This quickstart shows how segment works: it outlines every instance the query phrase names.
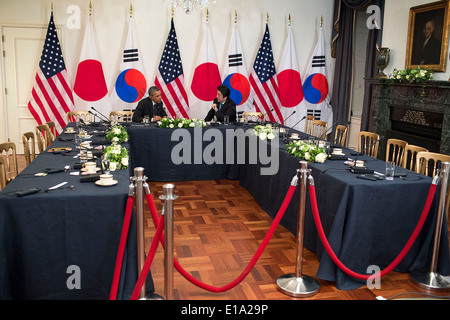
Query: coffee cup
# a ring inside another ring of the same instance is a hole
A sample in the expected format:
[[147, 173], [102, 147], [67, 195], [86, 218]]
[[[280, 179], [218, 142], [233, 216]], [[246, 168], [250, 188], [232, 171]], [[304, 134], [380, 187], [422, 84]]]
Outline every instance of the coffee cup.
[[84, 169], [85, 167], [86, 171], [91, 172], [95, 171], [96, 167], [96, 162], [86, 162], [84, 165]]
[[100, 175], [100, 180], [105, 182], [109, 182], [113, 180], [113, 175], [111, 174], [105, 174], [107, 173]]

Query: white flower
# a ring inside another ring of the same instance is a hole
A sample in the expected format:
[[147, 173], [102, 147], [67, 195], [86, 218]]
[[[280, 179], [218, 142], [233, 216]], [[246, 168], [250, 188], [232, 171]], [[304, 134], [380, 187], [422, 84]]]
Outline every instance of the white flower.
[[261, 140], [265, 140], [267, 138], [267, 134], [265, 132], [261, 132], [259, 135], [259, 137]]
[[160, 121], [158, 121], [157, 124], [159, 126], [163, 123]]
[[192, 122], [188, 125], [191, 127], [195, 127], [195, 123], [193, 122]]
[[112, 142], [118, 142], [119, 140], [119, 138], [118, 137], [114, 137], [113, 139], [112, 137]]
[[109, 168], [111, 171], [115, 171], [117, 168], [117, 163], [115, 162], [110, 162], [110, 164]]
[[179, 122], [181, 123], [178, 123], [178, 127], [181, 128], [183, 127], [183, 123]]
[[276, 136], [272, 133], [270, 133], [267, 135], [267, 139], [269, 140], [273, 140], [275, 137]]
[[119, 135], [121, 132], [120, 128], [113, 128], [113, 133], [117, 135]]
[[324, 163], [327, 158], [327, 155], [324, 153], [320, 153], [316, 155], [315, 160], [316, 162], [320, 163]]
[[309, 152], [306, 152], [304, 158], [305, 156], [305, 160], [308, 160], [306, 161], [310, 160], [311, 157]]
[[128, 166], [129, 160], [127, 157], [123, 157], [125, 158], [122, 158], [121, 162], [123, 166]]
[[297, 148], [295, 147], [294, 147], [291, 152], [292, 154], [296, 152]]
[[169, 128], [174, 128], [174, 125], [171, 123], [169, 126]]

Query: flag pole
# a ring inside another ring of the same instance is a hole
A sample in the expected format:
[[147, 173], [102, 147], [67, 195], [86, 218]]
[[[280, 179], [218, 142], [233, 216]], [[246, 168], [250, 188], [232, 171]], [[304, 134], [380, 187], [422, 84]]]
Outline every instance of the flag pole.
[[323, 16], [321, 16], [320, 21], [320, 28], [324, 27], [323, 26]]
[[133, 11], [132, 4], [130, 4], [130, 18], [132, 18]]
[[236, 25], [237, 23], [237, 12], [235, 9], [234, 22]]
[[291, 16], [289, 13], [288, 20], [288, 26], [291, 27]]
[[51, 4], [51, 14], [53, 15], [54, 8], [53, 5], [53, 1]]
[[209, 11], [207, 7], [206, 12], [206, 22], [210, 21], [209, 20]]
[[92, 5], [90, 0], [89, 7], [89, 16], [93, 15], [92, 14]]

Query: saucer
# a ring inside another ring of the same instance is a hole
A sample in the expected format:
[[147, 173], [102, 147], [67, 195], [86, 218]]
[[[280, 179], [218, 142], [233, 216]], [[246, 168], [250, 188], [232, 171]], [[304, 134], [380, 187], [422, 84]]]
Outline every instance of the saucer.
[[96, 182], [95, 180], [95, 184], [101, 186], [112, 186], [118, 183], [118, 181], [116, 180], [111, 180], [107, 181], [103, 180], [97, 180]]
[[100, 168], [95, 168], [94, 171], [90, 171], [86, 168], [82, 168], [81, 171], [89, 173], [94, 173], [101, 170]]

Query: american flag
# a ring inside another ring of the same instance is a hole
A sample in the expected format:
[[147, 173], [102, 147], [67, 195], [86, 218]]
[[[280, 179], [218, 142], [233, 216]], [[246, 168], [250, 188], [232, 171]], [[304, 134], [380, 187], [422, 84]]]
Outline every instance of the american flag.
[[162, 56], [155, 81], [155, 85], [161, 89], [162, 97], [164, 103], [172, 118], [181, 117], [187, 119], [189, 118], [188, 114], [189, 104], [187, 95], [185, 90], [183, 69], [173, 20], [171, 22], [171, 27]]
[[39, 125], [50, 121], [54, 121], [58, 134], [66, 125], [66, 113], [74, 109], [74, 102], [71, 88], [70, 88], [66, 69], [53, 19], [53, 13], [52, 13], [49, 24], [43, 49], [35, 79], [35, 83], [32, 90], [32, 96], [28, 104], [28, 108]]
[[283, 123], [283, 118], [280, 109], [281, 105], [279, 95], [279, 90], [273, 55], [268, 24], [266, 24], [266, 30], [253, 66], [253, 69], [249, 79], [251, 83], [255, 106], [261, 112], [269, 117], [270, 121], [281, 123]]

